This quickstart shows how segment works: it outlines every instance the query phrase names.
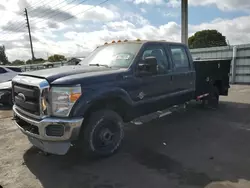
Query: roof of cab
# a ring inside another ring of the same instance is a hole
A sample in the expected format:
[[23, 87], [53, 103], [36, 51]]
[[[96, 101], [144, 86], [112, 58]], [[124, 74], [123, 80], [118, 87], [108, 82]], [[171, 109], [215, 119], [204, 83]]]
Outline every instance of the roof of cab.
[[118, 44], [122, 43], [120, 44], [129, 43], [136, 43], [140, 44], [151, 43], [161, 43], [174, 44], [178, 44], [185, 45], [185, 44], [178, 42], [171, 42], [164, 40], [140, 40], [136, 39], [138, 40], [132, 40], [118, 41], [120, 42], [116, 41], [113, 41], [109, 43], [106, 42], [106, 43], [100, 46], [107, 45], [114, 45]]

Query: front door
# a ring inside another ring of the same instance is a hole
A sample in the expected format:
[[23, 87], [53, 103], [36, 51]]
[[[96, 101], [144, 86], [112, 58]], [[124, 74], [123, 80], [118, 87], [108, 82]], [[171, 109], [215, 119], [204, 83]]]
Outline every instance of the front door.
[[144, 114], [156, 111], [167, 107], [168, 102], [167, 102], [169, 98], [172, 91], [173, 87], [171, 79], [172, 77], [170, 73], [171, 68], [170, 64], [170, 60], [165, 50], [163, 45], [158, 43], [147, 43], [144, 47], [140, 55], [140, 60], [144, 60], [147, 56], [154, 56], [157, 61], [157, 74], [148, 76], [136, 76], [136, 80], [139, 84], [137, 92], [136, 100]]

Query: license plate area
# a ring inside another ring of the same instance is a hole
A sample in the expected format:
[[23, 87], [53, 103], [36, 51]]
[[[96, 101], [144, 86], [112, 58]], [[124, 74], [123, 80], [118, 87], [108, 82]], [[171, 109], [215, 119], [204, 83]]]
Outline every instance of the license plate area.
[[44, 145], [43, 141], [40, 140], [36, 138], [32, 137], [28, 137], [29, 140], [33, 145], [42, 150], [44, 150]]

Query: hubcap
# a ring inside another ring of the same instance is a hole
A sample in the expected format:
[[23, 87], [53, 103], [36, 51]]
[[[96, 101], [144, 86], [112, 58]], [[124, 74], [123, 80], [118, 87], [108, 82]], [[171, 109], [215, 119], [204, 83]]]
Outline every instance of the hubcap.
[[117, 145], [120, 141], [122, 132], [121, 134], [120, 126], [116, 124], [117, 123], [106, 119], [105, 120], [101, 122], [95, 130], [93, 137], [93, 144], [96, 150], [100, 152], [105, 152], [113, 150]]
[[107, 128], [105, 129], [103, 129], [100, 134], [100, 138], [103, 142], [107, 142], [108, 143], [110, 141], [112, 141], [112, 138], [114, 134]]

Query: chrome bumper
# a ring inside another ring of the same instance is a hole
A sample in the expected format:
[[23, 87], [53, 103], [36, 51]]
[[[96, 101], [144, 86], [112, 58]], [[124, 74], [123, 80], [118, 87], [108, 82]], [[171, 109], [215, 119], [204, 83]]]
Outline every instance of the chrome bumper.
[[[21, 131], [26, 135], [30, 137], [37, 138], [38, 140], [55, 142], [56, 141], [70, 141], [77, 140], [80, 130], [82, 123], [84, 118], [80, 117], [81, 118], [70, 118], [72, 119], [60, 118], [48, 117], [41, 120], [36, 120], [32, 119], [25, 115], [21, 114], [18, 110], [18, 109], [14, 104], [13, 109], [14, 113], [14, 117], [16, 116], [25, 122], [32, 125], [37, 127], [38, 129], [39, 134], [37, 134], [30, 132], [26, 130], [22, 127], [15, 121], [16, 124]], [[60, 125], [64, 126], [64, 132], [63, 136], [50, 136], [46, 135], [46, 130], [45, 130], [48, 125]]]

